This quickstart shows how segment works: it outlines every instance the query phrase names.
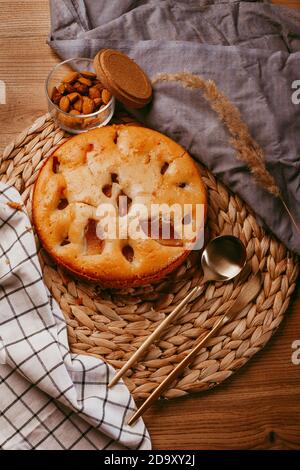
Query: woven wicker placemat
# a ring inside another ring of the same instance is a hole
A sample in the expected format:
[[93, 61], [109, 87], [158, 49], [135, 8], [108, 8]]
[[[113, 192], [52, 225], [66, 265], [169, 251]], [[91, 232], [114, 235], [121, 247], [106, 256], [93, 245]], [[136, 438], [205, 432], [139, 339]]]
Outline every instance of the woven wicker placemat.
[[[170, 398], [181, 396], [191, 392], [205, 390], [221, 382], [230, 376], [266, 344], [279, 325], [287, 308], [295, 285], [298, 269], [297, 259], [279, 242], [259, 227], [252, 212], [240, 198], [233, 194], [206, 169], [201, 168], [208, 195], [208, 226], [211, 237], [225, 233], [237, 235], [247, 247], [248, 269], [242, 278], [226, 283], [209, 283], [204, 286], [202, 295], [187, 306], [172, 326], [167, 329], [161, 339], [151, 347], [146, 355], [128, 374], [125, 380], [135, 398], [146, 398], [152, 391], [190, 350], [198, 339], [212, 327], [220, 316], [236, 297], [250, 274], [260, 269], [264, 280], [261, 291], [255, 302], [246, 307], [233, 321], [222, 329], [217, 336], [211, 339], [181, 376], [163, 396]], [[185, 295], [197, 284], [201, 283], [202, 276], [199, 260], [199, 253], [193, 252], [179, 269], [158, 284], [120, 291], [107, 290], [72, 278], [50, 260], [44, 251], [40, 249], [40, 258], [45, 282], [65, 314], [69, 336], [70, 349], [75, 353], [92, 354], [107, 361], [115, 367], [120, 368], [136, 349]], [[29, 214], [31, 216], [31, 193], [35, 179], [44, 159], [52, 153], [54, 148], [69, 137], [56, 126], [48, 114], [40, 118], [5, 149], [0, 161], [0, 180], [14, 185], [21, 193]], [[121, 122], [130, 122], [130, 118], [121, 117]]]

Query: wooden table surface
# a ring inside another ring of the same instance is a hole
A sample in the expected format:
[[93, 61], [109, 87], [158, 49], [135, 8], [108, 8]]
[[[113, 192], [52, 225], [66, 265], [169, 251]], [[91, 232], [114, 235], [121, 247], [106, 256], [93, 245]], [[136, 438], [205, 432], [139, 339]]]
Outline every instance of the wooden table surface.
[[[279, 330], [264, 349], [260, 352], [234, 376], [210, 392], [195, 395], [185, 398], [157, 403], [144, 417], [151, 435], [154, 449], [273, 449], [300, 448], [300, 365], [292, 365], [292, 342], [300, 339], [300, 290], [299, 288]], [[46, 44], [46, 38], [49, 32], [49, 13], [47, 0], [0, 0], [0, 79], [5, 81], [7, 88], [7, 105], [0, 105], [0, 153], [11, 140], [37, 117], [46, 112], [46, 102], [43, 89], [45, 77], [53, 65], [59, 60]], [[300, 8], [300, 0], [274, 0], [274, 3]]]

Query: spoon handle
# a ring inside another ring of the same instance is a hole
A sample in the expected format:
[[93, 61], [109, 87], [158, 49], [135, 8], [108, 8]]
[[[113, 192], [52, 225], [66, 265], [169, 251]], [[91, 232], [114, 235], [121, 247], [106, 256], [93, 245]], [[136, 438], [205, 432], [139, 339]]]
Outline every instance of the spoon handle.
[[176, 377], [191, 361], [207, 342], [223, 325], [227, 323], [254, 298], [256, 297], [260, 289], [261, 284], [260, 275], [255, 275], [243, 288], [232, 305], [217, 322], [215, 326], [204, 337], [161, 383], [152, 393], [142, 405], [129, 420], [127, 424], [131, 425], [151, 406], [153, 402], [157, 400], [161, 394], [165, 389]]
[[[205, 344], [217, 331], [220, 327], [222, 322], [218, 320], [218, 323], [197, 345], [172, 371], [160, 384], [141, 406], [128, 422], [128, 425], [132, 425], [160, 396], [161, 394], [166, 388], [176, 377], [180, 372], [184, 370], [186, 366], [190, 363], [193, 358], [202, 348]], [[223, 317], [220, 319], [223, 320]]]
[[161, 333], [175, 318], [179, 312], [191, 299], [201, 288], [199, 286], [195, 286], [189, 293], [173, 310], [159, 325], [153, 332], [142, 344], [137, 350], [130, 358], [113, 378], [108, 386], [109, 388], [116, 384], [117, 382], [133, 364], [137, 363], [136, 362], [144, 352], [154, 341], [160, 337]]

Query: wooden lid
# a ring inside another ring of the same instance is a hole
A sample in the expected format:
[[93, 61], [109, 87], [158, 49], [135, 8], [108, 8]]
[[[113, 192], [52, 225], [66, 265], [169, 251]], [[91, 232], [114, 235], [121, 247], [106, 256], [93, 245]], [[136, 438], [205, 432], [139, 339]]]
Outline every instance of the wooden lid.
[[142, 69], [131, 59], [126, 55], [116, 50], [110, 49], [101, 49], [94, 58], [94, 67], [98, 77], [106, 88], [120, 101], [127, 106], [133, 108], [141, 108], [151, 101], [152, 95], [152, 87], [149, 79]]

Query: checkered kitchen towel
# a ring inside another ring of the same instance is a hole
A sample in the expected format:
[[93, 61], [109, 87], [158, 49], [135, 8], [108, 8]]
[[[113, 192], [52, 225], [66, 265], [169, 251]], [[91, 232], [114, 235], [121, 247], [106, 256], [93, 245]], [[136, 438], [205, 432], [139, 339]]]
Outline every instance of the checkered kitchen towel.
[[134, 401], [123, 382], [109, 390], [107, 386], [114, 373], [113, 369], [107, 364], [93, 357], [70, 354], [68, 345], [66, 326], [62, 313], [44, 285], [29, 220], [24, 210], [17, 210], [14, 203], [21, 203], [20, 194], [13, 188], [0, 183], [0, 449], [149, 449], [151, 445], [148, 433], [141, 418], [133, 428], [126, 424], [128, 417], [135, 408]]

